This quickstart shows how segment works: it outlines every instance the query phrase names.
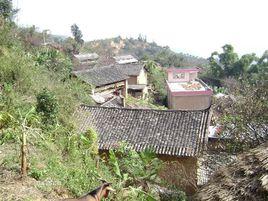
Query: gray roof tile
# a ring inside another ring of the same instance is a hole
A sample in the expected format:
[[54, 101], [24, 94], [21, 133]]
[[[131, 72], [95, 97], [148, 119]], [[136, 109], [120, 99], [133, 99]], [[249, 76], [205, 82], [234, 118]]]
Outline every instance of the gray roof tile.
[[164, 154], [178, 156], [196, 156], [203, 150], [206, 140], [207, 123], [209, 116], [209, 109], [198, 111], [161, 110], [141, 109], [113, 108], [89, 106], [81, 106], [74, 116], [78, 119], [79, 125], [79, 130], [82, 132], [86, 131], [89, 127], [93, 127], [99, 135], [99, 148], [103, 150], [107, 150], [112, 148], [116, 148], [121, 142], [125, 142], [136, 151], [142, 151], [146, 149], [152, 149], [157, 154]]
[[116, 68], [113, 66], [105, 66], [103, 67], [97, 67], [85, 70], [79, 71], [75, 71], [72, 73], [85, 82], [93, 85], [97, 87], [98, 87], [114, 83], [122, 81], [127, 79], [129, 77], [123, 73], [120, 68]]
[[144, 65], [139, 63], [132, 63], [128, 64], [115, 64], [114, 66], [118, 68], [125, 74], [129, 76], [138, 76], [143, 68]]

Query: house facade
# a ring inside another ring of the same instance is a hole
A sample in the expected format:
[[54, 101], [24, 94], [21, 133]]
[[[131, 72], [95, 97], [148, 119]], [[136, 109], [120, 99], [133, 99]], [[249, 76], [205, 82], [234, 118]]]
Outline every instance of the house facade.
[[83, 132], [92, 127], [98, 134], [99, 151], [105, 152], [111, 149], [116, 149], [122, 142], [126, 143], [129, 147], [138, 152], [144, 151], [148, 149], [152, 150], [165, 164], [162, 170], [159, 174], [164, 180], [181, 188], [188, 193], [192, 193], [196, 190], [196, 186], [198, 182], [197, 172], [198, 164], [198, 159], [206, 145], [207, 141], [207, 129], [209, 122], [209, 109], [196, 111], [162, 110], [140, 109], [114, 108], [88, 106], [82, 105], [76, 112], [74, 116], [77, 118], [79, 132]]
[[92, 93], [91, 91], [92, 97], [96, 103], [101, 104], [102, 104], [116, 96], [125, 97], [126, 99], [127, 95], [128, 81], [127, 83], [128, 76], [123, 73], [120, 69], [111, 65], [110, 66], [98, 67], [96, 67], [84, 70], [77, 71], [73, 71], [73, 75], [84, 82], [92, 86]]
[[203, 81], [197, 78], [198, 76], [199, 69], [195, 67], [191, 68], [174, 68], [174, 67], [167, 70], [168, 77], [167, 81], [168, 103], [168, 109], [191, 110], [197, 110], [209, 108], [211, 104], [211, 99], [213, 92]]
[[144, 65], [131, 55], [122, 55], [124, 56], [120, 56], [114, 57], [116, 64], [116, 66], [120, 68], [129, 78], [128, 79], [128, 93], [134, 97], [142, 99], [146, 99], [148, 92], [147, 71], [145, 70]]
[[[94, 54], [84, 54], [74, 55], [75, 58], [74, 63], [74, 68], [73, 75], [94, 86], [94, 90], [92, 92], [94, 96], [99, 96], [94, 93], [109, 94], [114, 93], [115, 89], [121, 93], [116, 93], [122, 95], [126, 98], [128, 93], [137, 98], [145, 99], [148, 93], [147, 78], [147, 72], [144, 67], [137, 59], [130, 55], [126, 55], [120, 56], [103, 58], [101, 55], [100, 60], [98, 54], [92, 53]], [[108, 64], [104, 66], [103, 63]], [[118, 90], [119, 87], [122, 90]]]
[[117, 67], [121, 69], [121, 71], [129, 77], [128, 80], [128, 87], [127, 89], [128, 93], [134, 97], [142, 99], [144, 99], [147, 97], [148, 91], [147, 72], [145, 69], [143, 64], [137, 63], [133, 63], [135, 64], [126, 64], [116, 65]]

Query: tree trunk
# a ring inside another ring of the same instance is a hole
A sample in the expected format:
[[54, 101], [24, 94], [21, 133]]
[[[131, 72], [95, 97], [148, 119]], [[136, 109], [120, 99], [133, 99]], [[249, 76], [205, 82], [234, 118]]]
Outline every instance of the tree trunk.
[[22, 178], [26, 177], [27, 175], [27, 147], [26, 136], [25, 132], [22, 132], [22, 138], [21, 153], [21, 174]]

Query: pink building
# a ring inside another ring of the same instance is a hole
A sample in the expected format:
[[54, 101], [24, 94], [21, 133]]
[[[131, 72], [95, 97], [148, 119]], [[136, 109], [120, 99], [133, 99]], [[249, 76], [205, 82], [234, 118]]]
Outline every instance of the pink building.
[[196, 67], [180, 68], [176, 68], [172, 67], [167, 69], [168, 78], [167, 82], [168, 98], [168, 105], [169, 109], [188, 110], [202, 110], [210, 107], [211, 103], [211, 98], [213, 91], [201, 80], [197, 78], [198, 76], [199, 69]]

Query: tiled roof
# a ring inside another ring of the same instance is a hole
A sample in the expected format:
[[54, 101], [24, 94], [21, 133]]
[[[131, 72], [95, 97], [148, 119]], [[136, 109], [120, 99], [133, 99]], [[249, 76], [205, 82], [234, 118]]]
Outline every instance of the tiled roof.
[[116, 64], [114, 65], [115, 67], [120, 69], [123, 73], [129, 76], [138, 76], [143, 68], [143, 65], [139, 63], [131, 63], [129, 64]]
[[81, 106], [76, 112], [74, 116], [78, 121], [79, 132], [84, 132], [90, 127], [94, 128], [99, 135], [99, 148], [102, 150], [107, 150], [118, 147], [121, 142], [125, 142], [132, 148], [137, 151], [142, 151], [146, 149], [151, 149], [157, 154], [163, 154], [177, 156], [197, 156], [203, 149], [206, 142], [206, 136], [207, 124], [209, 116], [209, 109], [198, 111], [159, 110], [141, 109], [113, 108], [90, 106]]
[[116, 62], [116, 63], [121, 64], [134, 63], [139, 61], [134, 57], [131, 55], [123, 55], [121, 56], [115, 56], [114, 58]]
[[76, 58], [81, 62], [89, 60], [95, 60], [99, 58], [99, 55], [95, 53], [89, 53], [85, 54], [78, 54], [73, 56]]
[[73, 71], [74, 76], [75, 75], [87, 83], [92, 84], [97, 87], [117, 82], [124, 80], [128, 78], [128, 76], [138, 76], [143, 68], [143, 64], [134, 63], [136, 64], [113, 64], [108, 66], [98, 67], [93, 67], [93, 68], [76, 71]]
[[105, 66], [103, 67], [95, 67], [90, 69], [79, 71], [75, 71], [72, 73], [85, 82], [93, 85], [97, 87], [98, 87], [114, 83], [122, 81], [127, 79], [129, 77], [123, 73], [119, 68], [115, 68], [114, 66]]
[[110, 100], [106, 102], [101, 105], [103, 107], [123, 107], [122, 98], [117, 96], [114, 97]]

